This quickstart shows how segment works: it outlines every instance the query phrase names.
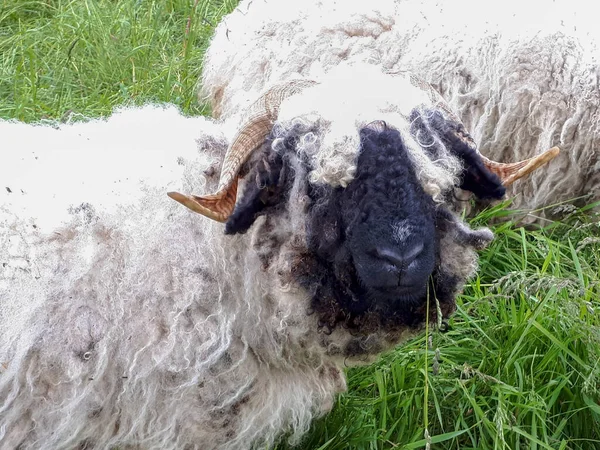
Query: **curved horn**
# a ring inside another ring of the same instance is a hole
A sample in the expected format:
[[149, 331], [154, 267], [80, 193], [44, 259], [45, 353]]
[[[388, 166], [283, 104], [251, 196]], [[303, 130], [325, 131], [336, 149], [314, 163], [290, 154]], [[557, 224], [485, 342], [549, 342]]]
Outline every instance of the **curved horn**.
[[[460, 134], [459, 138], [465, 142], [477, 151], [481, 157], [486, 168], [497, 175], [504, 186], [508, 186], [518, 179], [524, 177], [543, 165], [555, 158], [560, 152], [559, 147], [553, 147], [541, 154], [526, 160], [514, 163], [501, 163], [489, 159], [479, 152], [475, 143], [469, 135]], [[462, 125], [462, 121], [460, 119], [441, 95], [428, 83], [413, 74], [410, 74], [410, 80], [413, 85], [426, 92], [430, 100], [435, 107], [445, 112], [448, 118]]]
[[274, 123], [277, 119], [281, 103], [288, 97], [300, 92], [304, 89], [317, 83], [312, 80], [292, 80], [287, 82], [276, 85], [267, 91], [255, 102], [248, 109], [246, 120], [234, 138], [224, 158], [218, 189], [215, 194], [198, 197], [193, 195], [184, 195], [177, 192], [168, 192], [169, 197], [179, 202], [193, 211], [220, 222], [225, 222], [231, 214], [235, 206], [239, 171], [253, 152], [263, 144], [266, 137], [270, 132]]
[[508, 186], [517, 180], [531, 173], [538, 168], [552, 160], [560, 153], [560, 149], [556, 146], [538, 155], [526, 160], [514, 163], [499, 163], [491, 160], [480, 154], [484, 164], [488, 170], [498, 175], [503, 185]]

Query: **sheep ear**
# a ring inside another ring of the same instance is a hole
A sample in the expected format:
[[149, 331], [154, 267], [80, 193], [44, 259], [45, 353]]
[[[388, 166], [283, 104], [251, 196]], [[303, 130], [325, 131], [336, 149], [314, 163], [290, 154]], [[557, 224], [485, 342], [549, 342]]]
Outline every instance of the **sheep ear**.
[[485, 165], [480, 154], [463, 144], [458, 144], [451, 147], [452, 152], [462, 160], [464, 169], [462, 175], [459, 187], [464, 190], [471, 191], [478, 199], [502, 199], [506, 193], [506, 189], [498, 175], [490, 171]]
[[500, 199], [504, 197], [506, 190], [499, 176], [488, 168], [482, 156], [477, 150], [474, 140], [464, 129], [462, 124], [446, 118], [440, 111], [434, 110], [425, 115], [428, 119], [428, 123], [443, 142], [448, 150], [461, 160], [464, 169], [461, 177], [460, 188], [471, 192], [480, 199]]
[[[515, 181], [526, 176], [555, 158], [561, 152], [557, 146], [526, 160], [512, 163], [502, 163], [491, 160], [479, 153], [472, 137], [466, 132], [460, 119], [443, 97], [437, 92], [433, 86], [411, 73], [410, 78], [413, 85], [425, 92], [429, 98], [430, 104], [433, 108], [432, 126], [441, 134], [443, 139], [457, 142], [461, 141], [477, 153], [487, 171], [492, 173], [499, 177], [501, 184], [506, 187]], [[494, 193], [488, 190], [483, 198], [496, 198]]]
[[247, 182], [243, 193], [236, 203], [234, 211], [226, 222], [225, 234], [243, 234], [249, 229], [258, 217], [267, 213], [282, 202], [285, 198], [287, 171], [281, 155], [265, 149], [262, 159], [256, 163], [245, 178]]

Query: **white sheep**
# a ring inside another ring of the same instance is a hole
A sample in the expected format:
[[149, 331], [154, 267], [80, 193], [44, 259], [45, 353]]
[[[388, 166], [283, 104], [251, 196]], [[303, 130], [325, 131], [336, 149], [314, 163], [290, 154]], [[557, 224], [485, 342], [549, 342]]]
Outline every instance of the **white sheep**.
[[[222, 121], [185, 117], [172, 107], [147, 107], [118, 111], [108, 119], [49, 127], [0, 121], [1, 178], [4, 184], [0, 216], [0, 447], [28, 449], [84, 448], [239, 449], [271, 444], [285, 433], [296, 443], [314, 418], [330, 410], [336, 394], [345, 390], [344, 366], [368, 362], [422, 328], [427, 319], [435, 321], [454, 312], [456, 296], [477, 267], [477, 251], [494, 237], [488, 229], [472, 230], [452, 213], [454, 185], [469, 187], [479, 196], [501, 197], [505, 190], [444, 102], [409, 76], [385, 73], [378, 66], [356, 64], [283, 83], [272, 79], [263, 93], [240, 90], [240, 101], [228, 90], [220, 110]], [[194, 215], [166, 196], [166, 192], [181, 203], [218, 221]], [[199, 197], [180, 194], [173, 190], [209, 194]], [[207, 73], [216, 68], [208, 58]], [[218, 34], [212, 46], [221, 45]]]
[[[310, 78], [339, 66], [341, 62], [366, 62], [390, 71], [401, 70], [411, 71], [436, 87], [461, 118], [484, 154], [494, 160], [509, 161], [526, 159], [553, 146], [559, 146], [563, 151], [550, 167], [516, 183], [507, 190], [514, 207], [528, 211], [581, 197], [578, 203], [600, 200], [600, 152], [598, 66], [597, 56], [600, 34], [595, 17], [583, 1], [558, 0], [552, 2], [511, 0], [482, 6], [474, 0], [460, 0], [446, 3], [429, 0], [375, 0], [367, 2], [326, 0], [294, 2], [279, 0], [243, 0], [235, 11], [224, 19], [217, 29], [206, 57], [207, 66], [203, 74], [203, 98], [209, 98], [217, 115], [227, 116], [256, 96], [257, 92], [270, 84], [299, 74]], [[553, 215], [536, 212], [534, 216]]]

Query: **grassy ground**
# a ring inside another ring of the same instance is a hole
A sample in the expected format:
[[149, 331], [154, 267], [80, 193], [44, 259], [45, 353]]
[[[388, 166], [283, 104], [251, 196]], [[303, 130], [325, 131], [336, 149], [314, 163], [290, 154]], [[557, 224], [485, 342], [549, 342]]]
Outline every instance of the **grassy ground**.
[[[527, 231], [509, 223], [493, 226], [498, 238], [481, 256], [481, 274], [466, 289], [447, 332], [431, 330], [389, 354], [373, 366], [348, 371], [350, 391], [341, 397], [333, 412], [316, 423], [301, 447], [307, 449], [338, 449], [423, 448], [429, 443], [432, 449], [600, 449], [600, 244], [600, 228], [582, 211], [573, 210], [568, 218], [541, 231]], [[96, 116], [109, 114], [115, 105], [162, 101], [178, 104], [187, 114], [205, 113], [194, 96], [202, 55], [215, 23], [235, 6], [235, 0], [0, 0], [0, 117], [31, 121], [47, 118], [61, 119], [73, 114]], [[505, 213], [500, 207], [477, 216], [475, 223], [482, 224]], [[284, 441], [278, 448], [288, 448]]]

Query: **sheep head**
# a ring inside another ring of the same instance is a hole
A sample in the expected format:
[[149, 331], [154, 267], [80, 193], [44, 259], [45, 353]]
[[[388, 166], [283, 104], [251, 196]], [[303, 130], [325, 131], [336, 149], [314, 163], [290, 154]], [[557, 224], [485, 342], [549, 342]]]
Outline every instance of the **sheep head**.
[[[386, 101], [378, 102], [377, 112], [364, 116], [374, 120], [355, 120], [351, 127], [357, 135], [328, 143], [328, 133], [339, 123], [322, 116], [320, 108], [303, 115], [292, 104], [283, 113], [279, 109], [287, 94], [307, 104], [320, 101], [324, 91], [318, 91], [319, 83], [303, 80], [280, 85], [268, 92], [253, 105], [248, 123], [237, 135], [226, 156], [218, 191], [215, 195], [200, 197], [169, 193], [171, 197], [199, 213], [225, 223], [225, 234], [242, 234], [251, 229], [263, 236], [277, 234], [275, 249], [263, 261], [266, 270], [278, 259], [277, 275], [286, 283], [298, 286], [310, 297], [309, 311], [317, 314], [319, 326], [330, 333], [340, 324], [353, 335], [368, 336], [383, 332], [390, 337], [418, 327], [425, 321], [428, 299], [436, 298], [438, 307], [429, 306], [432, 320], [439, 312], [446, 317], [454, 311], [456, 296], [477, 265], [476, 251], [485, 247], [494, 237], [489, 229], [472, 230], [452, 212], [455, 186], [484, 199], [501, 199], [505, 194], [504, 186], [551, 158], [555, 150], [535, 160], [512, 164], [491, 162], [479, 153], [471, 136], [437, 93], [409, 76], [406, 80], [422, 97], [419, 102], [395, 111]], [[382, 345], [367, 346], [364, 338], [359, 345], [348, 343], [344, 356], [355, 356], [360, 346], [366, 354], [382, 351]], [[331, 163], [331, 159], [338, 160], [339, 177], [324, 175], [323, 166]], [[357, 149], [347, 161], [330, 148], [353, 147]], [[372, 96], [366, 95], [357, 100], [358, 110], [366, 107]], [[243, 179], [242, 193], [236, 202], [238, 179]], [[399, 75], [384, 74], [387, 78], [399, 79]]]

